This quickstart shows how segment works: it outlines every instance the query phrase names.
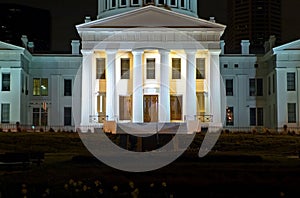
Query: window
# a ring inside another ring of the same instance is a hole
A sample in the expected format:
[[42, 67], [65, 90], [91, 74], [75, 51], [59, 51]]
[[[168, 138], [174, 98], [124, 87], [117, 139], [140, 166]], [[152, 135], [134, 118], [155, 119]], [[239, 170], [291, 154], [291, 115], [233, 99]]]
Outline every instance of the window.
[[240, 66], [238, 64], [234, 64], [234, 67], [237, 68]]
[[187, 0], [181, 0], [181, 6], [182, 8], [186, 8], [186, 2], [185, 1]]
[[147, 63], [146, 68], [147, 66], [146, 70], [147, 68], [146, 75], [147, 79], [155, 79], [155, 60], [154, 58], [150, 58], [146, 60], [146, 65]]
[[233, 96], [233, 79], [226, 79], [226, 96]]
[[119, 116], [120, 120], [131, 120], [132, 110], [132, 103], [131, 96], [120, 96], [119, 99], [119, 107], [120, 105], [119, 112]]
[[106, 111], [106, 95], [102, 93], [99, 93], [98, 97], [97, 95], [97, 111], [99, 115], [105, 115]]
[[295, 81], [295, 73], [287, 73], [287, 91], [294, 91], [296, 90]]
[[224, 68], [228, 68], [228, 64], [224, 64]]
[[105, 74], [105, 70], [106, 66], [105, 63], [105, 59], [103, 58], [97, 58], [96, 61], [96, 79], [106, 79]]
[[2, 91], [10, 91], [10, 74], [8, 73], [2, 73]]
[[48, 112], [42, 108], [33, 108], [33, 125], [36, 126], [47, 126], [48, 116]]
[[114, 8], [116, 7], [116, 0], [111, 0], [111, 7]]
[[179, 58], [172, 58], [172, 79], [181, 79], [181, 59]]
[[205, 59], [203, 58], [197, 58], [196, 61], [196, 79], [205, 79]]
[[182, 120], [182, 96], [176, 96], [172, 95], [174, 96], [170, 96], [170, 106], [171, 116], [171, 120]]
[[48, 96], [48, 79], [46, 78], [34, 78], [33, 81], [33, 96]]
[[234, 126], [234, 108], [232, 107], [227, 107], [226, 110], [226, 126]]
[[170, 0], [170, 5], [173, 7], [177, 7], [177, 0]]
[[130, 79], [130, 59], [128, 58], [121, 58], [121, 79]]
[[288, 123], [296, 123], [296, 103], [288, 103]]
[[72, 96], [72, 80], [70, 79], [64, 79], [64, 96]]
[[254, 63], [254, 67], [257, 68], [260, 66], [256, 63], [255, 65]]
[[158, 4], [163, 5], [167, 3], [165, 1], [167, 0], [158, 0]]
[[120, 0], [120, 7], [123, 7], [127, 5], [127, 0]]
[[131, 4], [134, 5], [139, 5], [139, 0], [131, 0]]
[[146, 5], [150, 3], [154, 3], [154, 0], [146, 0], [144, 1]]
[[64, 126], [71, 126], [72, 124], [72, 111], [71, 107], [64, 107]]
[[10, 104], [1, 104], [1, 123], [9, 123], [10, 121]]
[[259, 79], [249, 79], [249, 95], [252, 96], [263, 96], [263, 79], [257, 78]]
[[263, 108], [250, 108], [250, 126], [263, 126], [264, 122], [263, 117], [264, 117], [263, 112]]
[[197, 98], [197, 113], [200, 114], [205, 113], [205, 93], [203, 92], [198, 93], [196, 94]]

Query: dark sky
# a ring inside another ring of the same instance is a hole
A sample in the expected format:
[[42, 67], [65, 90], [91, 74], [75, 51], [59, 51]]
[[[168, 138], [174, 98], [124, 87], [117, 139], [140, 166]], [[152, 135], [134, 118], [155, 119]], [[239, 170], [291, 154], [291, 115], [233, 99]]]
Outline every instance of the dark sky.
[[[95, 19], [97, 15], [97, 8], [98, 0], [24, 0], [0, 0], [0, 3], [15, 3], [49, 10], [51, 12], [52, 20], [52, 29], [51, 33], [52, 39], [52, 51], [70, 51], [70, 43], [72, 39], [79, 39], [75, 27], [75, 25], [82, 23], [84, 21], [84, 17], [88, 15]], [[300, 5], [300, 0], [283, 0], [282, 11], [283, 42], [295, 40], [296, 38], [300, 38], [300, 17], [298, 16]], [[199, 18], [207, 19], [211, 16], [215, 17], [216, 21], [223, 24], [227, 24], [227, 12], [226, 0], [198, 0], [199, 14]], [[36, 25], [42, 22], [37, 20]]]

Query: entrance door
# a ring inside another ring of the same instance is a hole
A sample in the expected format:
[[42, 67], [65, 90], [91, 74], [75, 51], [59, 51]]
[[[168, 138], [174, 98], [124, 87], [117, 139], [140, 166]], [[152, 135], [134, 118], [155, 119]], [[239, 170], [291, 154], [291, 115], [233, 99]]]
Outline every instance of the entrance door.
[[144, 122], [158, 122], [158, 96], [156, 95], [145, 95], [144, 98]]

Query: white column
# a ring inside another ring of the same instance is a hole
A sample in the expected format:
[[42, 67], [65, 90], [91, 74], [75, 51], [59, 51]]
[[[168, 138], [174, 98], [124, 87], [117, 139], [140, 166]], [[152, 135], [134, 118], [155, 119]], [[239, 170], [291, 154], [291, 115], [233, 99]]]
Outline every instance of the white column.
[[213, 116], [213, 126], [220, 127], [222, 126], [222, 121], [223, 121], [221, 117], [223, 109], [221, 109], [221, 77], [219, 61], [219, 57], [221, 50], [211, 50], [209, 51], [210, 55], [210, 80], [209, 84], [210, 96], [210, 101], [211, 113]]
[[196, 51], [194, 50], [192, 51], [186, 51], [187, 57], [186, 77], [186, 100], [187, 100], [185, 104], [186, 104], [186, 115], [188, 120], [194, 119], [197, 113], [197, 106], [196, 87], [196, 55], [195, 57]]
[[160, 87], [159, 106], [159, 122], [170, 122], [170, 80], [169, 73], [170, 69], [169, 56], [169, 51], [164, 50], [160, 50], [161, 59], [160, 68]]
[[132, 51], [133, 57], [133, 100], [132, 111], [133, 113], [132, 122], [136, 123], [140, 123], [144, 122], [143, 107], [143, 79], [142, 60], [142, 56], [144, 52], [143, 50], [134, 50], [136, 51]]
[[81, 126], [88, 126], [90, 122], [89, 117], [92, 111], [92, 102], [91, 104], [92, 96], [92, 65], [93, 55], [93, 51], [89, 50], [82, 50], [83, 57], [82, 72], [82, 78], [81, 107]]
[[106, 77], [106, 115], [108, 116], [107, 119], [110, 120], [114, 120], [116, 113], [115, 115], [116, 109], [115, 110], [116, 94], [116, 56], [117, 50], [108, 50], [106, 51], [107, 57], [107, 67], [106, 72], [107, 70]]

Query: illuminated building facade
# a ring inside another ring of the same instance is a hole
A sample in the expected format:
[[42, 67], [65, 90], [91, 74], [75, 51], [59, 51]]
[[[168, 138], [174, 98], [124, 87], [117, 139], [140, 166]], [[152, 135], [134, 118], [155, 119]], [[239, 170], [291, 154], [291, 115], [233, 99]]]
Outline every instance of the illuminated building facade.
[[[98, 20], [91, 21], [87, 17], [85, 23], [76, 26], [82, 42], [72, 41], [72, 54], [64, 55], [50, 54], [46, 55], [30, 53], [30, 44], [26, 36], [22, 37], [23, 47], [0, 42], [0, 115], [2, 124], [19, 122], [28, 125], [56, 127], [65, 126], [73, 127], [78, 125], [87, 126], [94, 124], [101, 124], [104, 120], [139, 123], [150, 122], [184, 122], [190, 119], [200, 119], [203, 124], [236, 128], [265, 127], [276, 128], [285, 125], [298, 127], [300, 123], [300, 98], [297, 93], [299, 79], [300, 49], [300, 40], [275, 48], [273, 36], [265, 45], [267, 53], [263, 55], [251, 54], [249, 48], [250, 44], [249, 40], [241, 40], [241, 54], [224, 54], [225, 44], [220, 38], [226, 27], [215, 22], [213, 18], [207, 21], [196, 17], [196, 1], [165, 0], [145, 1], [140, 0], [110, 1], [99, 1]], [[78, 119], [73, 117], [79, 115]]]

